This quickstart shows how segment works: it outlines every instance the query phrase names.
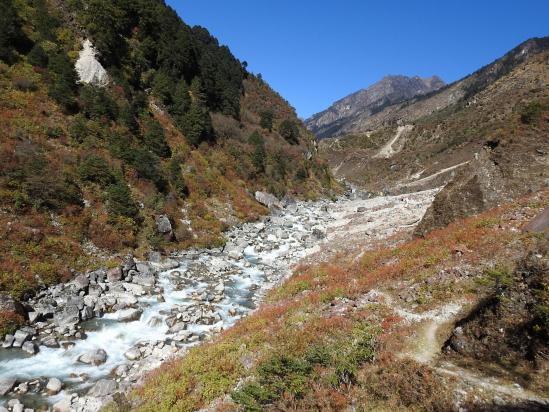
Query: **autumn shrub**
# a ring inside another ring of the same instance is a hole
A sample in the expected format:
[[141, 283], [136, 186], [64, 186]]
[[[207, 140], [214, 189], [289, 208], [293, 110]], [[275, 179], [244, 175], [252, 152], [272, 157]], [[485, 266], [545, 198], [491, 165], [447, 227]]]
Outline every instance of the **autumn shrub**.
[[13, 334], [18, 328], [24, 324], [25, 319], [20, 315], [16, 313], [8, 311], [2, 311], [0, 314], [0, 338], [8, 334]]

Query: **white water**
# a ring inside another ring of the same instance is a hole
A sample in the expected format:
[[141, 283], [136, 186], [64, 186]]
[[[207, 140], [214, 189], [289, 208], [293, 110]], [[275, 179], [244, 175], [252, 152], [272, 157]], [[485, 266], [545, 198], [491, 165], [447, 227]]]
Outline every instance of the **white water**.
[[[105, 315], [102, 319], [97, 319], [81, 324], [88, 338], [82, 340], [60, 341], [61, 349], [40, 347], [40, 352], [34, 356], [30, 356], [17, 349], [0, 350], [0, 378], [15, 377], [19, 383], [37, 378], [58, 378], [65, 384], [65, 391], [46, 399], [51, 404], [74, 392], [84, 392], [99, 379], [109, 377], [118, 365], [131, 364], [123, 354], [140, 342], [161, 342], [170, 337], [165, 320], [171, 308], [175, 306], [183, 307], [197, 304], [192, 295], [199, 294], [216, 284], [193, 278], [188, 272], [189, 261], [182, 261], [179, 268], [163, 272], [158, 275], [156, 285], [163, 289], [161, 303], [156, 295], [139, 297], [138, 307], [143, 310], [140, 320], [126, 323], [118, 321], [119, 312]], [[229, 274], [216, 276], [215, 282], [221, 281], [225, 284], [224, 300], [212, 304], [221, 320], [211, 325], [187, 323], [187, 330], [196, 334], [218, 331], [230, 327], [240, 318], [255, 308], [255, 302], [275, 283], [287, 274], [289, 260], [280, 260], [293, 248], [293, 261], [306, 252], [302, 249], [295, 250], [297, 244], [303, 243], [297, 236], [308, 232], [303, 225], [297, 224], [298, 218], [290, 213], [282, 215], [283, 222], [295, 222], [288, 240], [277, 239], [278, 245], [271, 250], [258, 253], [250, 246], [244, 249], [244, 259], [233, 261], [223, 254], [217, 256], [205, 251], [195, 260], [211, 268], [220, 263], [240, 269], [240, 274]], [[105, 363], [98, 366], [84, 364], [76, 361], [81, 354], [97, 349], [104, 349], [108, 356]], [[306, 213], [312, 222], [319, 223], [319, 207], [300, 210], [301, 214]], [[24, 397], [36, 405], [43, 405], [45, 398], [40, 393]], [[268, 279], [261, 269], [270, 266], [277, 266], [277, 276]], [[150, 327], [149, 321], [156, 317], [163, 320]], [[176, 345], [180, 347], [188, 347], [199, 343], [194, 342]], [[252, 284], [260, 287], [254, 291], [249, 291]], [[8, 400], [0, 398], [0, 406]], [[324, 213], [320, 221], [328, 219]], [[236, 310], [236, 314], [230, 315], [231, 309]]]

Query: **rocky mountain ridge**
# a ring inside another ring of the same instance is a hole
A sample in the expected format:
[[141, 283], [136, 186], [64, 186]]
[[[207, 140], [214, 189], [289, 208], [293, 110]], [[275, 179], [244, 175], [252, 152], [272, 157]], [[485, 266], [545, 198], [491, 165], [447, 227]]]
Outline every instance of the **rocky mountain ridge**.
[[444, 81], [437, 76], [422, 78], [418, 76], [409, 77], [400, 75], [389, 75], [365, 89], [360, 90], [337, 101], [327, 109], [314, 115], [305, 121], [306, 126], [320, 139], [338, 136], [348, 132], [347, 124], [354, 122], [358, 118], [370, 116], [382, 110], [386, 106], [405, 101], [417, 96], [423, 95], [439, 89], [445, 85]]
[[549, 72], [547, 65], [549, 50], [549, 38], [534, 38], [521, 44], [499, 59], [461, 80], [432, 93], [390, 106], [371, 116], [358, 117], [353, 124], [348, 124], [352, 134], [320, 141], [320, 152], [327, 157], [335, 175], [373, 193], [401, 193], [439, 187], [453, 181], [438, 196], [417, 233], [424, 233], [434, 227], [443, 227], [451, 221], [546, 187], [549, 181], [549, 133], [547, 117], [549, 113]]

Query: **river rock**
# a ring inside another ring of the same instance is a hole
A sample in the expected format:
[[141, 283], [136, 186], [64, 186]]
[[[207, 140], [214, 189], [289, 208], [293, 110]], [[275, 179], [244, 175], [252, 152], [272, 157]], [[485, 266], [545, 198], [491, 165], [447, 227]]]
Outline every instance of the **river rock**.
[[257, 191], [255, 194], [255, 198], [257, 201], [270, 209], [274, 208], [279, 209], [283, 207], [282, 203], [273, 195], [269, 193]]
[[90, 282], [89, 278], [87, 276], [83, 275], [79, 275], [74, 279], [73, 284], [76, 286], [78, 290], [84, 290], [89, 287]]
[[119, 266], [115, 268], [109, 269], [107, 272], [107, 281], [111, 283], [113, 283], [121, 280], [123, 275], [122, 270]]
[[88, 392], [88, 396], [100, 397], [104, 397], [108, 396], [112, 394], [117, 390], [118, 386], [115, 381], [106, 379], [102, 379], [97, 382]]
[[153, 287], [155, 284], [155, 278], [154, 274], [150, 273], [146, 273], [144, 274], [138, 274], [134, 276], [132, 282], [138, 285], [148, 287]]
[[82, 363], [89, 364], [97, 366], [106, 362], [107, 358], [107, 354], [105, 350], [101, 349], [96, 349], [98, 350], [93, 350], [85, 353], [79, 356], [77, 360]]
[[4, 396], [12, 390], [16, 383], [16, 379], [14, 378], [9, 377], [7, 378], [0, 378], [0, 396]]
[[7, 336], [6, 334], [4, 341], [2, 345], [2, 348], [11, 348], [15, 340], [15, 338], [13, 335], [9, 334]]
[[37, 350], [38, 350], [36, 345], [34, 342], [28, 341], [22, 344], [22, 350], [32, 355], [36, 354]]
[[142, 355], [140, 349], [137, 347], [133, 347], [124, 353], [124, 355], [128, 360], [133, 361], [137, 360], [142, 357], [140, 356]]
[[29, 336], [31, 336], [29, 332], [23, 329], [22, 329], [15, 331], [14, 338], [13, 347], [17, 347], [18, 348], [22, 347], [25, 341], [31, 337]]
[[47, 383], [46, 388], [47, 392], [51, 395], [55, 395], [61, 391], [63, 385], [61, 381], [57, 378], [50, 378]]
[[32, 312], [28, 312], [28, 315], [29, 323], [34, 323], [39, 319], [40, 315], [40, 313], [35, 311], [30, 311]]
[[123, 310], [118, 313], [117, 319], [121, 322], [130, 322], [139, 320], [144, 310], [140, 309], [134, 309], [133, 308], [129, 309]]
[[42, 345], [43, 345], [50, 348], [59, 348], [60, 346], [56, 338], [52, 336], [49, 336], [42, 340]]
[[24, 405], [21, 403], [16, 403], [12, 408], [12, 412], [24, 412]]
[[53, 405], [53, 412], [71, 412], [71, 397], [68, 397], [68, 396]]
[[54, 320], [59, 327], [64, 328], [73, 328], [79, 323], [80, 319], [80, 311], [77, 305], [66, 305], [62, 311], [55, 314], [54, 316]]
[[314, 228], [312, 232], [313, 236], [318, 239], [320, 240], [325, 238], [326, 236], [326, 235], [322, 230], [318, 228]]

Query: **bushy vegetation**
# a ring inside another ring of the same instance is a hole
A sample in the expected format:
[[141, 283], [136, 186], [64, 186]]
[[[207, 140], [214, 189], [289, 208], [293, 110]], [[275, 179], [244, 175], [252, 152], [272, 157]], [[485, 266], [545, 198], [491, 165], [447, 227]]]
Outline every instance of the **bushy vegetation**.
[[[296, 180], [297, 165], [304, 165], [303, 156], [312, 136], [301, 139], [301, 145], [290, 145], [271, 127], [285, 119], [298, 121], [292, 108], [263, 82], [248, 74], [244, 66], [204, 28], [187, 26], [163, 1], [64, 0], [57, 6], [46, 0], [21, 1], [7, 0], [0, 5], [0, 125], [3, 138], [0, 147], [0, 199], [2, 203], [2, 225], [35, 234], [31, 244], [26, 236], [14, 236], [9, 232], [0, 238], [0, 288], [22, 298], [41, 285], [65, 279], [73, 269], [82, 270], [98, 261], [84, 252], [82, 245], [89, 241], [108, 253], [136, 247], [139, 255], [152, 248], [168, 250], [188, 247], [221, 245], [227, 221], [254, 220], [267, 211], [249, 195], [255, 190], [270, 190], [279, 195], [292, 194], [311, 199], [333, 183], [325, 180], [326, 165], [315, 159], [307, 163], [311, 180]], [[103, 87], [78, 83], [74, 65], [79, 53], [82, 31], [87, 33], [109, 75], [110, 83]], [[158, 241], [150, 216], [167, 213], [174, 223], [174, 239]], [[270, 125], [261, 120], [260, 112], [270, 112]], [[263, 133], [249, 140], [254, 131], [260, 129]]]

